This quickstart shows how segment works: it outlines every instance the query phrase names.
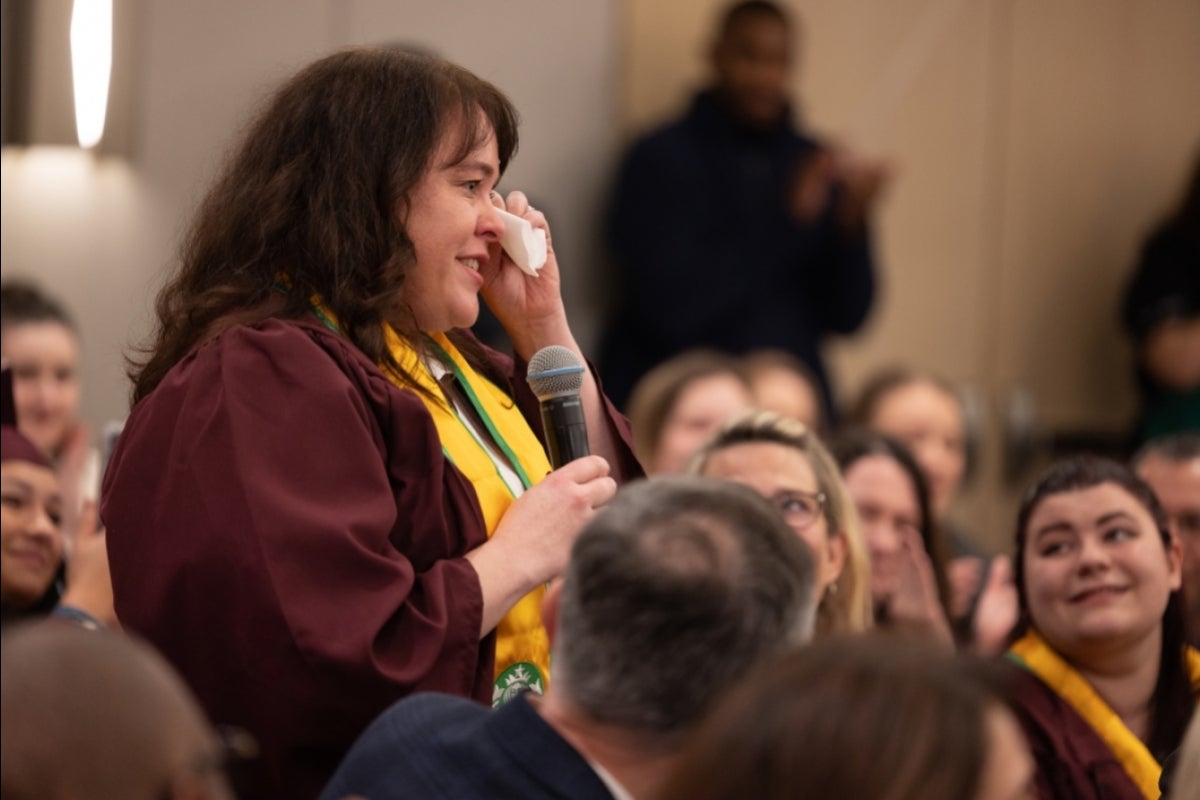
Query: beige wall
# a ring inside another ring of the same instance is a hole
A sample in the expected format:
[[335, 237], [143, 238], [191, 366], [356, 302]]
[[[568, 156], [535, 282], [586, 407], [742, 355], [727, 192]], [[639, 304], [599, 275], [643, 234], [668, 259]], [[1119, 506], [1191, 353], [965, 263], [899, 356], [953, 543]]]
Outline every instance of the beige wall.
[[[616, 142], [613, 58], [615, 11], [610, 3], [557, 3], [521, 0], [492, 5], [462, 0], [206, 0], [116, 0], [132, 8], [140, 31], [140, 68], [130, 89], [136, 98], [133, 143], [129, 157], [92, 156], [70, 148], [5, 148], [2, 157], [2, 275], [33, 275], [75, 310], [85, 334], [84, 394], [86, 419], [94, 426], [125, 414], [127, 389], [122, 362], [124, 349], [147, 332], [153, 295], [172, 257], [179, 233], [224, 152], [256, 102], [301, 64], [344, 45], [395, 42], [425, 47], [465, 65], [498, 85], [512, 97], [523, 117], [521, 149], [503, 185], [526, 190], [551, 217], [564, 274], [564, 289], [581, 339], [588, 340], [595, 325], [593, 309], [586, 300], [594, 271], [593, 219]], [[70, 0], [36, 0], [41, 3], [66, 3]]]
[[[1134, 411], [1130, 350], [1117, 325], [1117, 302], [1141, 237], [1178, 194], [1200, 146], [1200, 3], [1185, 0], [1040, 3], [1033, 0], [792, 0], [803, 23], [803, 47], [794, 85], [806, 119], [815, 130], [867, 155], [890, 158], [898, 170], [878, 220], [882, 294], [864, 332], [831, 348], [839, 385], [847, 396], [880, 365], [898, 361], [934, 369], [970, 390], [983, 411], [984, 455], [980, 479], [959, 510], [984, 541], [998, 545], [1006, 539], [1014, 492], [999, 489], [1002, 414], [1011, 390], [1026, 389], [1037, 402], [1044, 426], [1119, 431]], [[709, 0], [626, 0], [622, 117], [625, 137], [676, 110], [687, 93], [706, 77], [705, 52], [714, 14], [726, 4]]]

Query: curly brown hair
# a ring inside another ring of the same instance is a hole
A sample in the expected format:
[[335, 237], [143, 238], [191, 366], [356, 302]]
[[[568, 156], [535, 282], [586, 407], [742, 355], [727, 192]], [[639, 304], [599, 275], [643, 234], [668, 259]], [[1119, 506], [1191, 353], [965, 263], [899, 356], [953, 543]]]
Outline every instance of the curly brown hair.
[[[464, 69], [436, 57], [391, 49], [346, 49], [316, 61], [282, 86], [251, 125], [202, 203], [181, 248], [180, 266], [156, 298], [157, 328], [150, 343], [129, 361], [135, 403], [154, 389], [172, 367], [201, 342], [233, 324], [258, 321], [267, 317], [298, 318], [311, 314], [310, 297], [318, 294], [337, 320], [342, 333], [366, 355], [412, 387], [415, 383], [387, 352], [381, 322], [386, 322], [420, 348], [419, 331], [404, 298], [402, 282], [416, 255], [400, 213], [447, 134], [461, 137], [454, 158], [462, 159], [494, 135], [502, 173], [517, 149], [517, 112], [497, 88]], [[269, 302], [275, 293], [282, 294], [282, 308]], [[466, 336], [456, 336], [477, 357]]]

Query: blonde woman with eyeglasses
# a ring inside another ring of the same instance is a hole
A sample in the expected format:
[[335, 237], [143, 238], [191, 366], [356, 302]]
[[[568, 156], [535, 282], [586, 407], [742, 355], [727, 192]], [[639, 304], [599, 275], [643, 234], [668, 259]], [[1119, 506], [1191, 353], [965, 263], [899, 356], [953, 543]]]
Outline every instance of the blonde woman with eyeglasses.
[[689, 472], [746, 484], [774, 503], [792, 528], [813, 552], [817, 572], [816, 590], [819, 599], [817, 634], [863, 631], [873, 624], [866, 548], [852, 504], [833, 459], [818, 437], [800, 422], [770, 412], [756, 411], [739, 416], [726, 425], [696, 453], [689, 465]]

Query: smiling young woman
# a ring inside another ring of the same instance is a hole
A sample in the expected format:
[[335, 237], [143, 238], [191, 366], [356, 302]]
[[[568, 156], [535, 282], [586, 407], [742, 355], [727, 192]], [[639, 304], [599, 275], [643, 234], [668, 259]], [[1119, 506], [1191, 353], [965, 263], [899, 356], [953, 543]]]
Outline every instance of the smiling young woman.
[[95, 501], [86, 501], [77, 509], [69, 507], [59, 474], [47, 454], [17, 428], [18, 415], [11, 368], [5, 365], [0, 378], [0, 519], [0, 625], [54, 614], [92, 628], [115, 622], [104, 534], [96, 525]]
[[1038, 764], [1037, 781], [1041, 797], [1108, 798], [1157, 798], [1162, 761], [1179, 747], [1200, 691], [1200, 654], [1185, 644], [1179, 544], [1171, 538], [1160, 504], [1145, 483], [1118, 462], [1087, 456], [1069, 459], [1052, 466], [1029, 490], [1018, 515], [1014, 565], [1022, 618], [1008, 656], [1017, 665], [1014, 701]]
[[63, 540], [61, 528], [62, 500], [57, 477], [47, 461], [37, 461], [38, 456], [31, 446], [26, 454], [13, 452], [5, 425], [4, 454], [0, 466], [0, 547], [0, 614], [5, 621], [48, 613], [57, 602], [62, 587], [57, 585], [63, 557]]

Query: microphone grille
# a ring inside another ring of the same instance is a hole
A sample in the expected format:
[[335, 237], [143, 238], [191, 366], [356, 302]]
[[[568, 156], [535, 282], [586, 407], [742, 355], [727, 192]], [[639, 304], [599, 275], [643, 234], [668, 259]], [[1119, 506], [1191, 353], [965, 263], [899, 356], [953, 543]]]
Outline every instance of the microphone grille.
[[582, 388], [585, 366], [576, 354], [566, 346], [552, 345], [543, 348], [536, 352], [528, 363], [527, 380], [533, 392], [539, 399], [577, 392]]

